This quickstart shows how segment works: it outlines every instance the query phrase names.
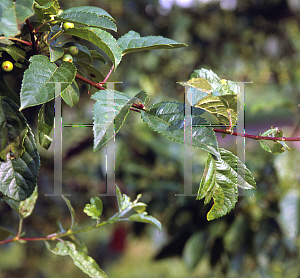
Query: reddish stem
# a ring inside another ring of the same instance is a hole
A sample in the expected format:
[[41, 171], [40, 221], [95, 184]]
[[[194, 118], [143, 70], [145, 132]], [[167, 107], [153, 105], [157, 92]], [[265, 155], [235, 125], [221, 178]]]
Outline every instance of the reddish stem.
[[39, 237], [41, 238], [35, 237], [31, 237], [33, 238], [21, 238], [15, 239], [17, 238], [12, 238], [1, 241], [0, 240], [0, 245], [13, 242], [16, 242], [20, 240], [27, 241], [38, 241], [49, 240], [53, 240], [53, 238], [49, 237]]
[[31, 37], [32, 47], [33, 55], [39, 54], [37, 52], [37, 43], [35, 39], [34, 32], [33, 28], [29, 20], [27, 19], [26, 18], [26, 23], [29, 29]]
[[113, 64], [109, 72], [103, 81], [98, 84], [104, 84], [108, 79], [112, 72], [114, 68], [114, 66]]
[[22, 40], [17, 38], [9, 38], [9, 40], [16, 41], [20, 42], [29, 46], [32, 46], [32, 43], [27, 41]]
[[284, 137], [273, 137], [259, 136], [255, 135], [245, 134], [234, 132], [228, 131], [230, 130], [218, 129], [213, 129], [215, 132], [238, 136], [247, 138], [257, 140], [264, 140], [281, 141], [300, 141], [300, 137], [292, 137], [288, 138]]
[[76, 74], [76, 78], [77, 78], [87, 83], [96, 88], [100, 90], [105, 90], [105, 88], [103, 87], [98, 83], [92, 81], [82, 76], [77, 73]]

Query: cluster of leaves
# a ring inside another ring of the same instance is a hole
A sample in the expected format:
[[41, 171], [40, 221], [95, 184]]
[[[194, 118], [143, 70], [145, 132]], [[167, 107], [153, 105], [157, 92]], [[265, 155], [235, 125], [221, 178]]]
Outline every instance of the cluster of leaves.
[[[237, 191], [238, 186], [245, 189], [253, 189], [257, 186], [251, 173], [238, 157], [227, 150], [219, 148], [213, 127], [202, 115], [205, 111], [215, 116], [217, 126], [230, 130], [236, 125], [238, 110], [237, 84], [231, 81], [220, 79], [214, 72], [204, 69], [196, 70], [191, 76], [191, 80], [181, 85], [188, 86], [188, 103], [162, 101], [146, 107], [147, 97], [146, 92], [139, 92], [133, 98], [124, 93], [107, 88], [105, 83], [111, 72], [105, 76], [99, 69], [110, 60], [112, 64], [112, 70], [117, 68], [124, 55], [141, 50], [181, 48], [187, 45], [159, 36], [141, 37], [138, 33], [131, 31], [116, 40], [109, 32], [117, 31], [115, 20], [105, 11], [96, 7], [75, 7], [61, 12], [57, 0], [44, 0], [28, 1], [24, 5], [8, 0], [0, 2], [0, 7], [4, 12], [0, 27], [1, 40], [0, 51], [1, 62], [9, 60], [14, 64], [13, 74], [17, 72], [23, 74], [22, 84], [19, 96], [12, 92], [4, 77], [8, 72], [2, 71], [0, 81], [2, 88], [0, 95], [0, 189], [3, 200], [19, 213], [22, 219], [30, 215], [37, 198], [37, 181], [40, 164], [39, 155], [33, 134], [21, 110], [33, 106], [42, 105], [38, 114], [38, 136], [40, 145], [48, 149], [52, 141], [50, 134], [53, 128], [54, 99], [60, 95], [68, 106], [76, 105], [80, 97], [78, 82], [83, 82], [100, 90], [91, 97], [95, 100], [93, 111], [94, 152], [105, 145], [114, 136], [107, 131], [112, 127], [117, 134], [131, 109], [140, 113], [143, 121], [153, 130], [176, 142], [185, 143], [187, 120], [185, 116], [185, 107], [191, 107], [191, 146], [205, 150], [208, 154], [204, 174], [200, 183], [197, 199], [205, 198], [205, 205], [213, 198], [214, 204], [207, 216], [208, 220], [219, 218], [234, 208], [238, 198]], [[104, 222], [99, 221], [103, 208], [100, 198], [91, 198], [91, 202], [85, 206], [84, 212], [98, 222], [90, 229], [122, 220], [126, 220], [151, 223], [161, 228], [159, 221], [145, 213], [145, 204], [138, 202], [139, 197], [133, 202], [116, 187], [116, 192], [119, 209], [118, 213]], [[75, 213], [69, 201], [65, 198], [70, 211], [72, 220], [71, 227], [67, 232], [63, 230], [43, 239], [48, 240], [60, 239], [54, 250], [46, 243], [47, 248], [56, 255], [70, 255], [76, 265], [92, 277], [105, 277], [104, 273], [86, 253], [76, 250], [76, 241], [63, 241], [60, 237], [70, 237], [79, 232], [83, 232], [89, 229], [75, 230]], [[70, 52], [70, 47], [76, 47], [78, 51], [70, 61], [65, 61], [62, 57]], [[22, 240], [21, 229], [11, 241]], [[13, 234], [3, 229], [2, 240]], [[272, 130], [263, 135], [275, 134], [279, 138], [282, 133]], [[20, 35], [17, 25], [26, 20]], [[27, 19], [35, 12], [37, 20], [31, 22]], [[137, 212], [127, 218], [123, 217], [132, 209]], [[98, 50], [88, 49], [89, 42], [95, 45]], [[281, 140], [281, 146], [288, 148]], [[72, 23], [66, 27], [65, 23]]]

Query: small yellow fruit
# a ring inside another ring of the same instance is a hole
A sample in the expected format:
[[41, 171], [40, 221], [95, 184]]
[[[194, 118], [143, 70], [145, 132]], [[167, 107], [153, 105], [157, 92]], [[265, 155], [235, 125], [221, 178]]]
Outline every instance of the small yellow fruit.
[[71, 62], [72, 64], [73, 60], [73, 57], [71, 55], [67, 54], [64, 55], [62, 60], [67, 62]]
[[74, 28], [74, 24], [69, 22], [65, 22], [63, 25], [64, 30], [68, 30], [70, 28]]
[[2, 69], [7, 72], [8, 72], [12, 71], [13, 67], [13, 64], [9, 61], [4, 61], [2, 64]]

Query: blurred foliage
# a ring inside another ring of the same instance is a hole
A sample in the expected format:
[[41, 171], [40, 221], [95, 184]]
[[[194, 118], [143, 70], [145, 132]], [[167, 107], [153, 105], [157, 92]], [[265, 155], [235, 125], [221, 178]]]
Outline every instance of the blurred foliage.
[[[254, 196], [241, 196], [236, 207], [229, 215], [211, 222], [206, 221], [207, 208], [193, 197], [176, 197], [183, 189], [184, 151], [183, 147], [151, 131], [135, 113], [131, 113], [116, 139], [116, 182], [125, 193], [131, 196], [143, 192], [142, 202], [148, 203], [148, 211], [163, 223], [163, 232], [159, 234], [152, 229], [146, 229], [144, 224], [105, 228], [83, 235], [90, 254], [111, 277], [171, 277], [299, 277], [300, 207], [299, 142], [289, 144], [291, 151], [276, 156], [263, 151], [258, 142], [246, 140], [246, 164], [253, 173], [257, 183], [257, 190], [253, 192]], [[220, 77], [236, 81], [253, 81], [246, 85], [245, 125], [246, 133], [258, 135], [273, 126], [284, 130], [285, 137], [300, 136], [300, 114], [298, 105], [300, 101], [300, 6], [293, 0], [257, 1], [249, 0], [223, 1], [200, 1], [188, 9], [173, 5], [170, 10], [162, 8], [163, 1], [145, 0], [134, 1], [126, 0], [102, 1], [90, 0], [60, 1], [63, 10], [73, 6], [93, 5], [103, 8], [116, 19], [119, 37], [131, 29], [143, 35], [161, 35], [189, 45], [190, 47], [171, 51], [152, 51], [126, 55], [117, 71], [110, 77], [109, 81], [123, 81], [115, 88], [132, 96], [144, 89], [154, 102], [165, 100], [184, 100], [184, 88], [175, 82], [187, 81], [194, 70], [204, 67], [217, 73]], [[70, 194], [79, 225], [86, 226], [89, 221], [82, 211], [90, 197], [105, 192], [105, 147], [96, 153], [92, 152], [92, 127], [68, 128], [63, 129], [63, 161], [64, 193]], [[4, 278], [20, 277], [83, 277], [69, 258], [57, 258], [45, 250], [43, 243], [32, 243], [25, 245], [13, 244], [2, 247], [0, 255], [0, 276]], [[24, 229], [28, 231], [28, 236], [42, 236], [55, 231], [57, 217], [67, 228], [70, 221], [68, 209], [62, 199], [44, 196], [53, 190], [53, 147], [49, 151], [39, 150], [42, 162], [39, 184], [39, 199], [32, 216], [26, 219]], [[92, 106], [94, 102], [89, 96], [95, 91], [82, 91], [79, 105], [73, 108], [63, 107], [63, 123], [90, 124], [92, 120]], [[196, 194], [204, 168], [206, 157], [203, 151], [195, 150], [193, 157], [193, 173], [194, 193]], [[12, 223], [17, 223], [17, 215], [1, 202], [1, 226], [16, 230]], [[111, 214], [117, 205], [113, 197], [102, 197], [104, 217]], [[225, 139], [219, 139], [219, 147], [225, 147], [234, 152], [236, 145], [235, 138], [227, 135]], [[236, 4], [226, 8], [225, 2]], [[9, 260], [17, 256], [18, 260]]]

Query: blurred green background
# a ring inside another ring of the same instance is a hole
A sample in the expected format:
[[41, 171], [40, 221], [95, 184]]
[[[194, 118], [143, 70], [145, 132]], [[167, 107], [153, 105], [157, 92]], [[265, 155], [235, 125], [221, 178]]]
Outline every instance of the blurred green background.
[[[161, 233], [149, 225], [130, 223], [104, 227], [78, 236], [86, 243], [90, 254], [107, 273], [110, 278], [245, 277], [300, 277], [299, 251], [300, 217], [300, 143], [290, 143], [291, 151], [276, 156], [265, 152], [256, 141], [246, 139], [245, 150], [246, 164], [256, 178], [257, 186], [254, 196], [240, 197], [236, 207], [228, 216], [209, 222], [205, 218], [212, 204], [204, 206], [203, 201], [196, 201], [194, 197], [176, 197], [175, 194], [183, 193], [184, 147], [153, 132], [143, 123], [138, 113], [131, 112], [121, 130], [116, 137], [116, 182], [123, 192], [134, 198], [140, 193], [144, 194], [141, 200], [148, 204], [148, 213], [158, 218], [164, 225]], [[143, 36], [160, 35], [188, 44], [187, 48], [172, 50], [157, 50], [126, 55], [115, 73], [111, 75], [109, 81], [123, 81], [115, 88], [132, 96], [144, 89], [151, 98], [151, 103], [162, 101], [184, 101], [184, 87], [175, 82], [186, 81], [194, 70], [202, 68], [211, 69], [223, 78], [235, 81], [253, 81], [245, 86], [245, 133], [258, 135], [273, 126], [282, 129], [286, 137], [300, 136], [300, 92], [300, 2], [296, 0], [200, 0], [196, 1], [146, 0], [131, 1], [127, 0], [102, 1], [96, 0], [76, 0], [72, 1], [60, 1], [62, 9], [77, 6], [99, 6], [115, 17], [118, 28], [116, 39], [131, 30], [138, 32]], [[92, 127], [63, 128], [63, 172], [64, 194], [72, 194], [69, 198], [75, 209], [79, 228], [92, 224], [82, 210], [91, 197], [105, 192], [105, 149], [92, 153]], [[70, 258], [55, 256], [47, 250], [42, 242], [23, 244], [15, 243], [0, 247], [0, 278], [23, 277], [88, 277], [74, 266]], [[27, 236], [43, 236], [57, 231], [57, 219], [67, 229], [70, 222], [68, 211], [63, 199], [44, 195], [53, 192], [53, 147], [48, 151], [39, 148], [42, 164], [39, 181], [39, 198], [32, 216], [25, 220], [24, 228]], [[94, 101], [90, 99], [93, 89], [89, 94], [83, 85], [79, 104], [73, 108], [63, 106], [63, 123], [92, 124], [92, 108]], [[203, 150], [193, 150], [193, 185], [195, 194], [202, 176], [207, 155]], [[1, 226], [17, 231], [18, 216], [5, 204], [1, 202]], [[104, 217], [111, 216], [117, 208], [115, 197], [102, 197], [104, 208]], [[236, 138], [227, 135], [225, 139], [218, 136], [219, 145], [236, 153]], [[106, 74], [110, 68], [109, 64], [100, 69]], [[34, 125], [38, 119], [31, 117], [30, 122]]]

